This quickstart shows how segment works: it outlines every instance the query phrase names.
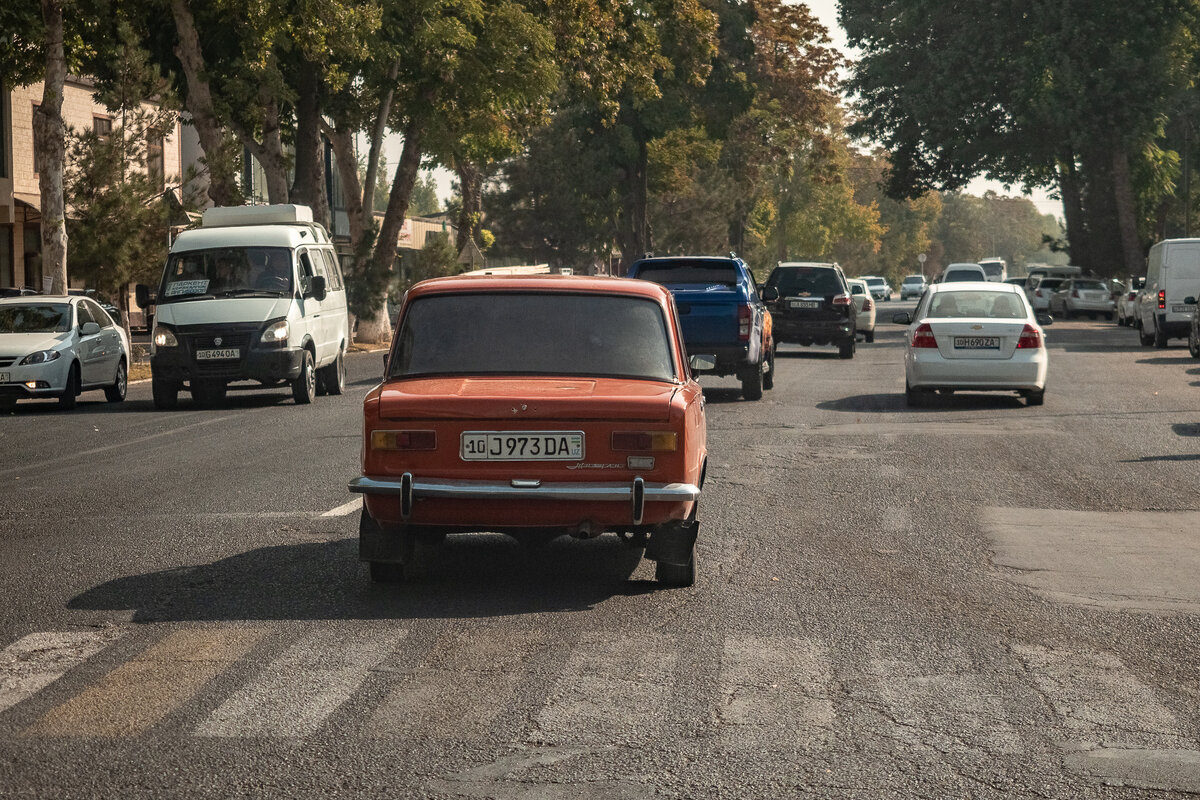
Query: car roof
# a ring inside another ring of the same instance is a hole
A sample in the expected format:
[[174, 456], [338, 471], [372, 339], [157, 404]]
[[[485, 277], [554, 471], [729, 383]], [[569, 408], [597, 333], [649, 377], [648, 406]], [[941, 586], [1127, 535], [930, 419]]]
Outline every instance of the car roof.
[[959, 268], [983, 269], [980, 264], [973, 262], [955, 262], [946, 266], [944, 271]]
[[958, 282], [931, 284], [928, 290], [933, 293], [942, 293], [950, 291], [982, 291], [1007, 292], [1024, 297], [1024, 292], [1014, 284], [990, 281], [960, 281]]
[[839, 266], [835, 263], [829, 262], [779, 262], [775, 269], [784, 268], [797, 268], [801, 267], [810, 268], [816, 267], [827, 268], [834, 268]]
[[31, 295], [7, 297], [0, 297], [0, 305], [30, 304], [49, 303], [76, 303], [87, 298], [80, 296], [34, 294], [36, 295]]
[[866, 280], [862, 278], [847, 278], [847, 283], [860, 283], [866, 286]]
[[669, 290], [657, 283], [645, 280], [602, 276], [550, 275], [461, 275], [430, 279], [419, 283], [409, 290], [409, 297], [431, 294], [472, 292], [548, 292], [616, 294], [640, 296], [661, 301], [671, 297]]
[[906, 282], [911, 279], [926, 280], [925, 275], [915, 274], [906, 275], [903, 280]]

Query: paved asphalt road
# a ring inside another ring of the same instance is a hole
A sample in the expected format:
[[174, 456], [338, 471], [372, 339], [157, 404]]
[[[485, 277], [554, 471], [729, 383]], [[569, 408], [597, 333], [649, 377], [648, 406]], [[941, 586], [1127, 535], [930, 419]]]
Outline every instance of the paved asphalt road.
[[[1200, 366], [1177, 341], [1166, 351], [1139, 348], [1133, 332], [1095, 321], [1050, 327], [1051, 375], [1045, 406], [1031, 409], [1009, 396], [959, 395], [917, 412], [904, 408], [901, 328], [881, 322], [877, 341], [845, 362], [830, 348], [782, 348], [775, 389], [757, 404], [741, 401], [732, 380], [708, 380], [711, 466], [701, 509], [700, 578], [693, 589], [659, 590], [651, 567], [611, 537], [527, 551], [497, 536], [452, 537], [431, 578], [415, 586], [373, 586], [356, 559], [356, 513], [345, 483], [357, 470], [361, 398], [380, 373], [379, 355], [353, 356], [348, 395], [297, 408], [285, 391], [234, 394], [223, 408], [154, 412], [144, 383], [118, 408], [86, 395], [75, 412], [23, 404], [0, 424], [0, 795], [5, 798], [246, 797], [646, 798], [657, 797], [1163, 797], [1200, 789], [1200, 501]], [[913, 304], [880, 305], [881, 319]]]

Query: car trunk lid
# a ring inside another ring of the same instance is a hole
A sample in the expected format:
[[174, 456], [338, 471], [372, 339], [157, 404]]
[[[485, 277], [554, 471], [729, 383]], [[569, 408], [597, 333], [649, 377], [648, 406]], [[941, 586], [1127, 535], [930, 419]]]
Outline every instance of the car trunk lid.
[[380, 414], [386, 419], [533, 420], [572, 420], [595, 419], [634, 420], [665, 422], [669, 419], [672, 398], [678, 387], [655, 381], [611, 378], [584, 379], [574, 378], [511, 377], [492, 378], [438, 377], [392, 381], [381, 391]]
[[1002, 320], [983, 318], [960, 318], [949, 320], [929, 319], [925, 320], [932, 330], [940, 355], [947, 359], [984, 359], [1001, 360], [1011, 358], [1016, 350], [1019, 339], [1027, 323], [1026, 319]]

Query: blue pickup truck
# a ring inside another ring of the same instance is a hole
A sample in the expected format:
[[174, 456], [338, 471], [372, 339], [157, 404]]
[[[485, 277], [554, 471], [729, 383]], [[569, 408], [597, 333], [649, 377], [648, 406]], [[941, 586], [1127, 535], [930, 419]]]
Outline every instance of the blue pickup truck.
[[752, 273], [742, 259], [732, 256], [728, 257], [662, 257], [641, 259], [630, 266], [628, 277], [652, 281], [663, 285], [673, 294], [689, 356], [709, 356], [714, 363], [707, 368], [693, 368], [693, 372], [725, 376], [734, 374], [741, 381], [743, 397], [748, 400], [760, 400], [764, 389], [773, 389], [774, 367], [774, 343], [771, 337], [770, 315], [759, 296]]

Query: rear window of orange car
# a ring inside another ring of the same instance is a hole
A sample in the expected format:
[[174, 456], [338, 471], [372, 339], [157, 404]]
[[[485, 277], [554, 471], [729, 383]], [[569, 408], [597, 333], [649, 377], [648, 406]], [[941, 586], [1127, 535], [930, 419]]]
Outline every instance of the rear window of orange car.
[[438, 375], [555, 375], [638, 378], [673, 381], [677, 376], [669, 331], [662, 306], [647, 298], [590, 294], [493, 292], [487, 293], [428, 295], [414, 300], [403, 315], [396, 350], [389, 372], [390, 377]]

